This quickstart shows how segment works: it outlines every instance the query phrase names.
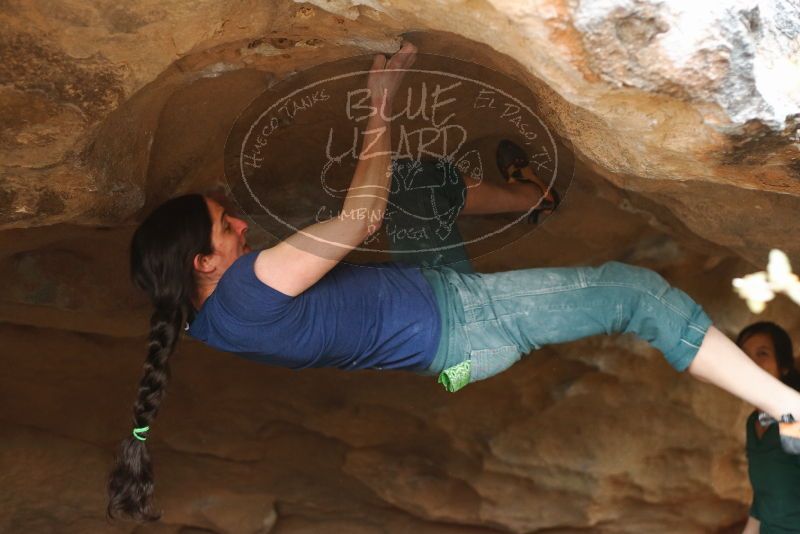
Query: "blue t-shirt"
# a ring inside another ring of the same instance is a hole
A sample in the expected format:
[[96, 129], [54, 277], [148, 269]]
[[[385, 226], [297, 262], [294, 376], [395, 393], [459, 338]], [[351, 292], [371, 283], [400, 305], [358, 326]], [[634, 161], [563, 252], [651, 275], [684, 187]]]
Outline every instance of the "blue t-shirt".
[[262, 283], [255, 275], [254, 264], [260, 251], [253, 251], [238, 258], [226, 271], [193, 320], [188, 331], [189, 335], [215, 348], [267, 364], [295, 369], [314, 367], [335, 367], [352, 370], [365, 368], [423, 370], [432, 363], [441, 333], [441, 321], [432, 288], [417, 266], [400, 262], [372, 263], [361, 265], [339, 263], [316, 283], [295, 298]]

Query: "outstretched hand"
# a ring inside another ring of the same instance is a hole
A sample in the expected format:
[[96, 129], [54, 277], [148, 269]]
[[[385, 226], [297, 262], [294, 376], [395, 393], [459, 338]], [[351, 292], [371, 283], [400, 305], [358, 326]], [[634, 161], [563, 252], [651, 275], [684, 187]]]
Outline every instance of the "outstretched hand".
[[373, 101], [380, 102], [385, 98], [388, 105], [392, 102], [395, 94], [405, 74], [405, 70], [412, 66], [416, 58], [417, 49], [415, 45], [406, 41], [399, 50], [387, 60], [383, 54], [375, 55], [366, 86], [370, 89]]

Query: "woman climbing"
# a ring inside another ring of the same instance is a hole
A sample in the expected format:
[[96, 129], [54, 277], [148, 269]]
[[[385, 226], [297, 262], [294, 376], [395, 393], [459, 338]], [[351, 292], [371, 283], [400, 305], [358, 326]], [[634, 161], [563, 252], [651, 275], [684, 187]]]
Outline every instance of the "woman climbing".
[[[749, 477], [753, 492], [753, 497], [748, 519], [743, 534], [778, 534], [800, 531], [800, 456], [789, 454], [783, 450], [776, 420], [767, 413], [753, 410], [746, 423], [746, 447]], [[784, 329], [772, 322], [757, 322], [746, 327], [738, 335], [736, 343], [761, 369], [795, 389], [800, 391], [800, 376], [795, 365], [791, 339]]]
[[[460, 272], [443, 263], [419, 266], [399, 261], [356, 265], [339, 261], [381, 227], [365, 223], [377, 219], [348, 216], [359, 212], [385, 214], [391, 177], [388, 134], [376, 139], [366, 134], [363, 145], [376, 152], [362, 151], [340, 216], [309, 226], [268, 249], [251, 251], [245, 242], [247, 224], [209, 196], [187, 195], [169, 200], [154, 210], [138, 227], [131, 242], [132, 281], [149, 295], [154, 306], [144, 372], [134, 406], [133, 431], [122, 443], [109, 478], [107, 517], [126, 516], [138, 521], [157, 520], [161, 515], [152, 510], [153, 472], [145, 441], [169, 380], [169, 360], [182, 330], [211, 346], [264, 363], [296, 369], [325, 366], [346, 369], [400, 369], [437, 377], [449, 392], [503, 371], [534, 349], [598, 334], [632, 332], [661, 350], [671, 366], [729, 391], [778, 419], [782, 443], [789, 452], [800, 453], [800, 427], [790, 416], [800, 417], [800, 394], [759, 368], [713, 325], [699, 305], [652, 271], [612, 261], [598, 267], [534, 268], [489, 274]], [[468, 183], [462, 214], [508, 211], [552, 210], [555, 196], [532, 179], [533, 173], [502, 144], [498, 149], [501, 172], [519, 174], [508, 184]], [[390, 107], [403, 70], [413, 63], [416, 49], [407, 43], [390, 60], [376, 55], [368, 80], [375, 108]], [[387, 125], [383, 113], [374, 113], [365, 130], [374, 132]]]

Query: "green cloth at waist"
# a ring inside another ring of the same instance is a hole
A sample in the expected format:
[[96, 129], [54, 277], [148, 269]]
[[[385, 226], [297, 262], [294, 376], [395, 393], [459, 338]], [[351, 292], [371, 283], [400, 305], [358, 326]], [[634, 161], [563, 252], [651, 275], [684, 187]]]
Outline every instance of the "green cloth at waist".
[[438, 381], [449, 392], [454, 392], [468, 384], [470, 379], [470, 358], [462, 359], [462, 355], [450, 350], [450, 333], [454, 331], [458, 311], [451, 308], [457, 300], [456, 289], [449, 284], [438, 269], [434, 268], [422, 267], [421, 271], [432, 287], [439, 311], [441, 322], [441, 336], [437, 350], [430, 366], [419, 374], [430, 376], [439, 375]]

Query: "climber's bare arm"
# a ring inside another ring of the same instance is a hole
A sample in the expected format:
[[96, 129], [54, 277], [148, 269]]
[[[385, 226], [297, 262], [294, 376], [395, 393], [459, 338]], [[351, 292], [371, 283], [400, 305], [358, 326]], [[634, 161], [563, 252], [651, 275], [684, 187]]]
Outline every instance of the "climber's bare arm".
[[[255, 262], [255, 274], [259, 280], [286, 295], [297, 296], [318, 281], [355, 247], [370, 235], [367, 224], [363, 221], [354, 220], [349, 218], [333, 218], [307, 227], [274, 246], [260, 252]], [[377, 230], [379, 224], [372, 229]]]
[[[260, 252], [255, 264], [256, 275], [262, 282], [287, 295], [297, 296], [318, 281], [354, 248], [364, 241], [369, 235], [381, 226], [389, 185], [385, 176], [390, 160], [388, 150], [382, 150], [388, 142], [389, 133], [387, 129], [377, 140], [370, 134], [364, 136], [362, 152], [341, 211], [336, 217], [309, 226], [293, 234], [273, 247]], [[367, 125], [367, 130], [381, 128], [380, 114], [376, 114]], [[363, 152], [370, 148], [384, 153], [372, 158]]]
[[308, 226], [275, 246], [260, 252], [255, 263], [255, 274], [262, 282], [287, 295], [297, 296], [317, 282], [354, 248], [381, 227], [391, 183], [391, 148], [389, 123], [383, 117], [391, 115], [391, 103], [404, 72], [382, 72], [383, 70], [408, 68], [414, 60], [417, 49], [410, 43], [406, 43], [388, 62], [383, 55], [375, 56], [367, 84], [370, 107], [375, 111], [367, 122], [358, 163], [341, 211], [337, 217]]
[[760, 530], [760, 521], [750, 516], [746, 525], [742, 533], [743, 534], [758, 534]]

